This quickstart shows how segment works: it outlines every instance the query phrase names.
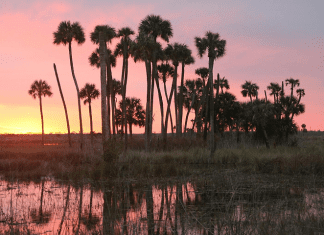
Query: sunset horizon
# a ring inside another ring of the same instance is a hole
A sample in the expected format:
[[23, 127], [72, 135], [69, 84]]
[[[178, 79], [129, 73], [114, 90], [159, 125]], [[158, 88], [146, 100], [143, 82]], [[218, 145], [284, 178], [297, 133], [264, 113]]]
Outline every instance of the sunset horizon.
[[[250, 3], [226, 3], [220, 4], [205, 2], [199, 4], [189, 3], [184, 6], [176, 4], [171, 8], [171, 2], [159, 3], [150, 3], [143, 1], [133, 4], [120, 3], [110, 6], [100, 1], [93, 2], [85, 1], [80, 5], [68, 0], [59, 3], [53, 2], [33, 1], [29, 4], [19, 4], [20, 1], [1, 1], [0, 6], [2, 31], [7, 32], [0, 37], [0, 77], [5, 84], [0, 95], [2, 101], [0, 105], [2, 116], [0, 124], [0, 134], [16, 134], [41, 133], [41, 122], [39, 110], [39, 102], [28, 95], [28, 90], [35, 80], [45, 80], [51, 87], [53, 97], [43, 97], [44, 129], [45, 133], [67, 133], [64, 111], [52, 64], [56, 64], [70, 119], [71, 132], [80, 133], [76, 91], [71, 74], [68, 46], [53, 44], [53, 35], [61, 21], [79, 22], [85, 32], [85, 43], [79, 45], [72, 40], [72, 52], [76, 77], [80, 90], [87, 83], [93, 83], [100, 91], [100, 70], [90, 65], [88, 59], [97, 46], [90, 41], [90, 34], [97, 25], [108, 25], [118, 30], [123, 27], [129, 27], [136, 33], [130, 37], [135, 40], [140, 22], [148, 15], [158, 15], [172, 24], [173, 34], [168, 43], [185, 43], [192, 52], [196, 63], [185, 66], [185, 80], [196, 79], [195, 69], [208, 66], [208, 55], [199, 58], [194, 42], [194, 37], [203, 37], [207, 31], [219, 34], [227, 43], [225, 56], [214, 61], [214, 78], [219, 74], [228, 80], [230, 87], [229, 92], [235, 95], [239, 102], [249, 102], [249, 98], [241, 95], [241, 85], [250, 80], [259, 86], [259, 98], [263, 99], [265, 89], [269, 100], [273, 102], [273, 97], [267, 87], [271, 82], [280, 83], [290, 78], [299, 79], [300, 87], [305, 90], [305, 96], [300, 100], [305, 106], [305, 112], [294, 118], [298, 126], [305, 124], [309, 130], [324, 130], [323, 120], [324, 106], [321, 97], [323, 85], [323, 37], [320, 24], [322, 16], [319, 11], [321, 4], [314, 1], [308, 5], [301, 1], [291, 4], [278, 2], [277, 4], [262, 4], [255, 1]], [[143, 62], [135, 62], [130, 56], [127, 90], [126, 96], [139, 98], [145, 110], [146, 101], [146, 83], [145, 66]], [[94, 132], [101, 132], [101, 109], [100, 98], [92, 101], [92, 109]], [[160, 121], [159, 98], [154, 90], [153, 132], [160, 133]], [[84, 134], [90, 132], [88, 105], [84, 105], [82, 100], [81, 104]], [[112, 77], [120, 81], [122, 66], [122, 57], [119, 56], [112, 71]], [[133, 133], [144, 133], [145, 128], [133, 127]], [[115, 38], [109, 46], [112, 51], [120, 39]], [[167, 82], [168, 93], [171, 88], [171, 78]], [[168, 44], [158, 39], [164, 48]], [[288, 95], [291, 87], [285, 86]], [[189, 118], [195, 117], [192, 110]], [[181, 76], [180, 65], [177, 73]], [[299, 14], [302, 9], [305, 15]], [[117, 96], [119, 102], [122, 96]], [[173, 116], [175, 110], [171, 107]], [[165, 109], [166, 101], [163, 96]]]

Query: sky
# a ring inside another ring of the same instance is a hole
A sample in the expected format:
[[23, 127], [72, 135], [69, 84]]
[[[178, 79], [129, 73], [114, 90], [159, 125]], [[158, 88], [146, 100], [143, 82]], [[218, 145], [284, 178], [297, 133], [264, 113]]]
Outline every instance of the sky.
[[[144, 0], [132, 1], [124, 0], [112, 2], [100, 0], [56, 0], [38, 1], [0, 0], [0, 116], [0, 133], [41, 133], [41, 123], [38, 99], [34, 100], [28, 93], [31, 85], [35, 80], [45, 80], [51, 87], [54, 96], [43, 98], [43, 105], [45, 133], [67, 133], [64, 111], [52, 63], [56, 64], [70, 119], [71, 132], [79, 133], [79, 123], [77, 103], [77, 95], [70, 68], [68, 47], [63, 45], [53, 45], [53, 32], [57, 31], [58, 25], [63, 21], [79, 22], [84, 30], [86, 40], [83, 45], [72, 42], [72, 53], [76, 77], [80, 89], [87, 83], [94, 83], [100, 91], [100, 70], [89, 65], [88, 58], [97, 47], [90, 40], [90, 34], [97, 25], [109, 25], [117, 30], [123, 27], [130, 27], [137, 35], [140, 22], [148, 15], [160, 15], [162, 19], [169, 20], [173, 29], [173, 35], [169, 43], [184, 43], [191, 49], [196, 63], [185, 68], [185, 79], [196, 79], [195, 69], [208, 66], [208, 55], [199, 58], [194, 42], [194, 37], [203, 37], [207, 31], [219, 34], [221, 39], [226, 40], [226, 55], [214, 62], [214, 77], [218, 73], [228, 79], [231, 91], [240, 102], [250, 100], [241, 96], [241, 85], [247, 81], [251, 81], [260, 87], [259, 98], [263, 98], [264, 91], [271, 81], [280, 83], [288, 78], [300, 79], [300, 87], [306, 91], [301, 101], [306, 106], [306, 112], [295, 118], [298, 125], [305, 123], [308, 130], [324, 130], [324, 104], [322, 92], [324, 87], [323, 70], [324, 53], [323, 48], [324, 32], [323, 28], [324, 16], [324, 2], [319, 0], [285, 0], [207, 1], [164, 0], [159, 2]], [[127, 96], [140, 98], [144, 108], [146, 97], [145, 63], [135, 63], [130, 58]], [[94, 132], [101, 132], [100, 98], [92, 102]], [[157, 97], [155, 97], [153, 132], [160, 133], [160, 111]], [[90, 129], [88, 106], [82, 104], [83, 129], [86, 134]], [[121, 80], [122, 59], [118, 58], [116, 67], [112, 71], [114, 79]], [[143, 133], [145, 128], [133, 128], [134, 133]], [[119, 39], [114, 39], [111, 45], [112, 50]], [[168, 81], [168, 92], [172, 81]]]

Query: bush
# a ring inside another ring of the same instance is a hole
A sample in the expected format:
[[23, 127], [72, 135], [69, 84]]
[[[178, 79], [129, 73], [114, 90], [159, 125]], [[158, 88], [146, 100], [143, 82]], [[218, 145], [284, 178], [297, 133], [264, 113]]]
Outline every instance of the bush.
[[106, 163], [115, 163], [118, 159], [123, 150], [123, 145], [122, 141], [118, 141], [114, 138], [107, 140], [104, 144], [104, 151], [103, 158]]

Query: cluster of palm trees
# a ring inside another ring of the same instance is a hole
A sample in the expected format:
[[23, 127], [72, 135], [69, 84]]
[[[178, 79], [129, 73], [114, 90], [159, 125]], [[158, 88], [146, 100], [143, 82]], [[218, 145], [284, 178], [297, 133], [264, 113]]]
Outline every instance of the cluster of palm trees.
[[[174, 43], [170, 44], [169, 40], [173, 35], [171, 23], [157, 15], [149, 15], [141, 21], [138, 29], [138, 33], [133, 41], [130, 35], [134, 35], [134, 31], [127, 27], [120, 29], [117, 34], [115, 29], [107, 25], [97, 25], [91, 35], [91, 41], [99, 45], [99, 49], [96, 49], [89, 58], [90, 64], [94, 66], [100, 67], [101, 73], [102, 113], [103, 142], [107, 140], [109, 136], [116, 134], [114, 113], [110, 108], [115, 106], [112, 94], [112, 69], [115, 65], [117, 56], [122, 56], [123, 62], [121, 80], [122, 101], [121, 106], [122, 111], [120, 120], [121, 126], [121, 132], [125, 134], [125, 149], [127, 149], [127, 124], [126, 103], [128, 102], [126, 98], [126, 91], [128, 75], [128, 60], [131, 55], [135, 62], [140, 61], [144, 62], [146, 70], [147, 85], [145, 131], [145, 146], [146, 150], [150, 150], [150, 143], [152, 131], [152, 121], [153, 101], [155, 86], [158, 93], [161, 119], [161, 133], [163, 137], [164, 146], [167, 146], [167, 137], [168, 123], [171, 122], [173, 132], [173, 122], [171, 112], [171, 102], [174, 101], [176, 134], [179, 138], [182, 134], [183, 118], [183, 110], [185, 99], [182, 95], [185, 89], [185, 84], [184, 74], [185, 66], [194, 63], [191, 51], [186, 44]], [[225, 40], [221, 40], [219, 34], [215, 34], [211, 32], [207, 32], [204, 38], [196, 38], [196, 45], [199, 51], [201, 57], [208, 51], [209, 63], [208, 76], [209, 80], [204, 93], [205, 98], [212, 91], [213, 67], [214, 61], [224, 55], [226, 42]], [[114, 51], [108, 48], [108, 46], [113, 38], [121, 38]], [[172, 77], [172, 87], [168, 94], [166, 87], [166, 81], [168, 77]], [[165, 98], [168, 105], [163, 104], [163, 94], [160, 87], [159, 78], [163, 81]], [[181, 64], [180, 88], [178, 93], [177, 89], [178, 68]], [[162, 48], [162, 46], [158, 39], [162, 40], [169, 43], [166, 48]], [[214, 99], [214, 95], [210, 94], [208, 104]], [[213, 142], [211, 142], [211, 148], [214, 152]], [[214, 125], [211, 123], [211, 130], [214, 130]], [[214, 115], [213, 110], [209, 115]], [[209, 131], [213, 135], [214, 131]], [[210, 139], [215, 139], [212, 135]]]
[[[157, 15], [149, 15], [140, 22], [138, 29], [138, 34], [131, 38], [135, 33], [131, 28], [125, 27], [118, 30], [108, 25], [97, 25], [91, 33], [90, 38], [93, 43], [99, 46], [89, 57], [90, 66], [100, 67], [102, 136], [103, 143], [119, 132], [123, 134], [125, 143], [125, 151], [127, 147], [128, 125], [130, 134], [132, 123], [145, 127], [145, 149], [149, 151], [152, 132], [152, 118], [154, 90], [158, 91], [161, 121], [161, 130], [164, 146], [167, 146], [167, 133], [169, 121], [173, 134], [175, 125], [176, 136], [181, 137], [183, 133], [187, 131], [189, 114], [193, 108], [195, 115], [191, 130], [203, 134], [205, 141], [209, 132], [209, 141], [211, 155], [215, 150], [215, 133], [236, 129], [239, 136], [240, 131], [255, 131], [266, 139], [272, 132], [267, 129], [270, 124], [277, 126], [276, 133], [284, 131], [288, 135], [296, 126], [293, 122], [294, 116], [304, 112], [304, 105], [300, 103], [301, 97], [305, 94], [303, 89], [297, 90], [299, 98], [293, 97], [293, 89], [300, 82], [291, 78], [286, 80], [286, 85], [291, 84], [291, 96], [285, 96], [283, 84], [271, 83], [268, 88], [274, 97], [274, 104], [267, 100], [266, 90], [264, 99], [258, 99], [258, 85], [248, 81], [242, 85], [242, 96], [251, 98], [249, 103], [240, 103], [236, 101], [236, 97], [223, 89], [229, 89], [228, 79], [220, 78], [218, 73], [217, 79], [213, 79], [214, 62], [225, 55], [226, 49], [226, 40], [221, 39], [219, 34], [208, 31], [203, 37], [195, 37], [195, 43], [199, 57], [208, 56], [208, 68], [200, 68], [195, 71], [199, 78], [192, 80], [184, 80], [185, 66], [195, 63], [192, 52], [186, 44], [168, 42], [173, 35], [171, 23]], [[72, 56], [72, 41], [82, 44], [85, 40], [83, 29], [78, 22], [63, 21], [59, 25], [58, 29], [54, 34], [54, 44], [68, 45], [71, 71], [77, 92], [80, 126], [80, 133], [81, 149], [83, 142], [83, 137], [80, 98], [86, 97], [85, 103], [89, 103], [89, 111], [91, 117], [91, 99], [98, 97], [99, 91], [91, 96], [86, 89], [80, 92], [74, 72]], [[146, 106], [144, 111], [137, 98], [127, 98], [128, 64], [130, 55], [136, 61], [144, 62], [146, 70], [147, 87]], [[123, 59], [122, 73], [120, 82], [114, 79], [112, 75], [112, 68], [116, 66], [116, 59], [120, 55]], [[118, 93], [123, 97], [117, 110], [116, 106], [116, 97]], [[172, 79], [171, 89], [168, 93], [166, 83], [168, 78]], [[119, 40], [114, 50], [109, 47], [114, 39]], [[173, 99], [174, 105], [174, 121], [171, 112], [171, 105]], [[158, 40], [162, 40], [168, 43], [164, 49]], [[164, 95], [158, 81], [163, 81]], [[178, 69], [181, 65], [181, 74], [178, 81]], [[183, 108], [188, 109], [184, 118]], [[165, 99], [167, 104], [162, 103]]]
[[[210, 116], [211, 109], [207, 104], [208, 99], [204, 98], [204, 90], [207, 85], [205, 81], [208, 68], [201, 68], [196, 70], [196, 74], [201, 76], [194, 80], [187, 80], [183, 94], [185, 101], [184, 106], [187, 110], [187, 115], [193, 108], [195, 115], [191, 131], [196, 130], [198, 137], [203, 131], [203, 137], [206, 141], [207, 135], [207, 131], [210, 127], [213, 120], [215, 124], [215, 131], [223, 135], [226, 130], [232, 131], [235, 130], [237, 134], [237, 141], [240, 141], [240, 131], [245, 133], [254, 132], [254, 137], [259, 140], [264, 140], [267, 147], [270, 147], [269, 140], [270, 137], [274, 138], [276, 142], [280, 142], [288, 139], [288, 135], [297, 132], [297, 127], [293, 118], [298, 115], [305, 112], [305, 106], [300, 102], [305, 93], [304, 89], [299, 89], [295, 90], [295, 87], [300, 85], [299, 80], [291, 78], [285, 80], [285, 85], [290, 87], [290, 95], [285, 95], [283, 81], [281, 86], [277, 83], [270, 83], [267, 89], [271, 91], [270, 95], [274, 97], [273, 102], [269, 101], [265, 90], [265, 99], [258, 99], [258, 93], [259, 87], [250, 81], [246, 81], [242, 86], [241, 94], [245, 97], [250, 97], [250, 102], [237, 102], [236, 96], [223, 89], [229, 90], [229, 84], [226, 78], [219, 79], [219, 74], [213, 84], [213, 89], [216, 89], [216, 98], [213, 99], [214, 115]], [[187, 124], [187, 119], [186, 117], [185, 127], [185, 131], [188, 131]]]

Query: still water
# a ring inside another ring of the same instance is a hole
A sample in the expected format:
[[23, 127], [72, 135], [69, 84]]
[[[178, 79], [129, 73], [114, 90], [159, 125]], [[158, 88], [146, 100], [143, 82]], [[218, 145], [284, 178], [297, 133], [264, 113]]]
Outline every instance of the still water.
[[230, 182], [221, 182], [201, 180], [187, 182], [171, 181], [155, 184], [151, 184], [135, 181], [108, 183], [110, 182], [98, 182], [94, 183], [82, 182], [77, 185], [67, 182], [44, 179], [38, 182], [15, 182], [0, 181], [0, 234], [243, 234], [262, 234], [282, 232], [289, 234], [307, 233], [311, 234], [323, 232], [324, 203], [324, 190], [320, 188], [299, 187], [277, 182], [259, 184], [255, 182], [235, 184]]

